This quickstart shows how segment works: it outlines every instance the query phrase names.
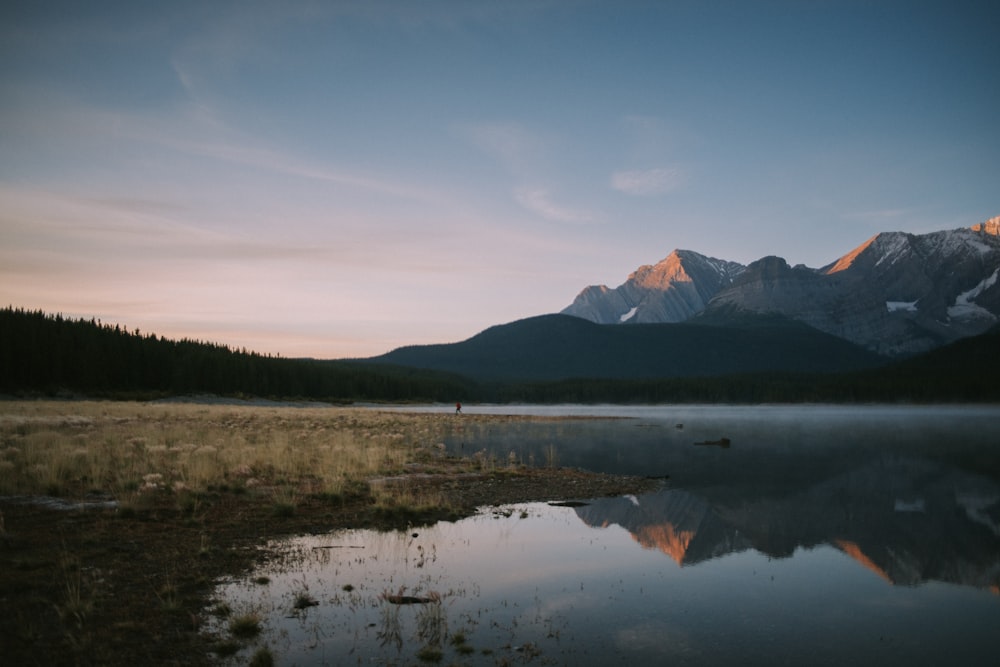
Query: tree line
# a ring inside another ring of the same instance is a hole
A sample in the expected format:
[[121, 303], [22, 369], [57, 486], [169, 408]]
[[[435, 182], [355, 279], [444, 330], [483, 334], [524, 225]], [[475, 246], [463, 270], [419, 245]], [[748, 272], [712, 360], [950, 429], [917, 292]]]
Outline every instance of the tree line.
[[461, 378], [410, 369], [354, 363], [283, 358], [186, 338], [178, 341], [89, 319], [72, 319], [37, 311], [8, 307], [0, 311], [0, 393], [56, 395], [65, 392], [116, 398], [209, 393], [230, 396], [242, 395], [278, 398], [303, 398], [328, 401], [380, 400], [456, 400], [467, 392], [469, 383]]
[[1000, 328], [909, 360], [876, 369], [846, 373], [761, 373], [719, 376], [630, 379], [583, 378], [541, 382], [482, 382], [450, 373], [359, 361], [329, 361], [283, 358], [207, 342], [184, 339], [177, 341], [104, 323], [8, 307], [0, 311], [0, 394], [54, 396], [64, 393], [113, 398], [145, 398], [206, 393], [222, 395], [343, 402], [360, 401], [473, 401], [548, 403], [764, 403], [787, 402], [1000, 402]]

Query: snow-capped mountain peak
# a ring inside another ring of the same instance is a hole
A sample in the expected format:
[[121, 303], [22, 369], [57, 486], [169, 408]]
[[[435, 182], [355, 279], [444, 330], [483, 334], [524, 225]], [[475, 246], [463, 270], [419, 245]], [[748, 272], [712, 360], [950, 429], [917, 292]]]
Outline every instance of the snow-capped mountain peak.
[[780, 257], [766, 257], [747, 266], [706, 256], [690, 250], [676, 250], [657, 264], [640, 266], [623, 284], [613, 289], [603, 285], [587, 287], [563, 312], [604, 324], [643, 322], [681, 322], [706, 312], [722, 314], [735, 312], [778, 313], [885, 354], [904, 355], [927, 350], [960, 337], [980, 333], [1000, 320], [1000, 216], [969, 227], [918, 235], [901, 232], [882, 232], [821, 269], [791, 267]]

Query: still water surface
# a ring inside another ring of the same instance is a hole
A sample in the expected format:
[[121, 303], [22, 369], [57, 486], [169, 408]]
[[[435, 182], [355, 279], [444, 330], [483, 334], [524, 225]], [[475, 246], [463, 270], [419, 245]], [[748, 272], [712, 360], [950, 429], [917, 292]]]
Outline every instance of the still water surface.
[[[442, 664], [637, 665], [799, 664], [994, 665], [1000, 646], [1000, 409], [988, 407], [663, 406], [649, 407], [523, 407], [465, 407], [466, 411], [572, 416], [580, 419], [477, 424], [457, 418], [445, 446], [467, 454], [483, 450], [501, 460], [576, 466], [601, 471], [670, 476], [663, 490], [637, 497], [590, 499], [578, 508], [531, 504], [489, 509], [470, 519], [395, 533], [341, 531], [277, 543], [283, 556], [247, 579], [222, 583], [216, 593], [235, 610], [263, 613], [266, 631], [259, 640], [287, 665], [414, 664], [440, 656]], [[318, 604], [297, 610], [304, 598]]]

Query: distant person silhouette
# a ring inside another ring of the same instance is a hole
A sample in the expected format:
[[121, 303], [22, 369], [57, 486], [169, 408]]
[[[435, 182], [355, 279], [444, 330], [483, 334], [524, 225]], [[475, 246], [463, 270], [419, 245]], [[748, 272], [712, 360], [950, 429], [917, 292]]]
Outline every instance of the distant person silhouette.
[[456, 414], [460, 414], [462, 409], [462, 406], [460, 402], [457, 402], [456, 405]]

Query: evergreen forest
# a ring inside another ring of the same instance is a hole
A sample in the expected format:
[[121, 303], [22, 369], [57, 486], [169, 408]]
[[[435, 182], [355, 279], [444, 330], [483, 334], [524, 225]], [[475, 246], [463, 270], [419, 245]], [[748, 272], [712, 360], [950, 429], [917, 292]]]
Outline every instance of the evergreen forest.
[[141, 399], [194, 394], [346, 402], [364, 400], [405, 401], [453, 401], [467, 392], [468, 381], [439, 373], [384, 365], [372, 366], [358, 363], [285, 358], [232, 349], [224, 345], [185, 339], [177, 341], [105, 323], [7, 307], [0, 311], [0, 392], [11, 395], [83, 395], [96, 397]]

